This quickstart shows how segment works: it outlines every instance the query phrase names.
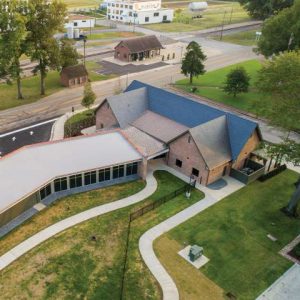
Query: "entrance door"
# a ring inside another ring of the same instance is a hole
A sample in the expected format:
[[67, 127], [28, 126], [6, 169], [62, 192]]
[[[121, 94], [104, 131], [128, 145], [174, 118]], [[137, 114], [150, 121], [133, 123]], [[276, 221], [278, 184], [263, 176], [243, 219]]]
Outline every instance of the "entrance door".
[[225, 176], [226, 175], [227, 167], [226, 165], [223, 170], [223, 172], [222, 176]]

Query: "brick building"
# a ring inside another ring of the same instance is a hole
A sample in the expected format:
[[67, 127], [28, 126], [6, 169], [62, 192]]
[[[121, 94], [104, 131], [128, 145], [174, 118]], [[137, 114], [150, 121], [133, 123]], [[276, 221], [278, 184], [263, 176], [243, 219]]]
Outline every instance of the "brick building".
[[[107, 98], [96, 110], [96, 129], [120, 128], [131, 142], [139, 149], [145, 150], [144, 158], [146, 162], [156, 157], [164, 157], [166, 164], [188, 176], [192, 175], [199, 183], [207, 185], [230, 173], [232, 168], [239, 170], [244, 167], [252, 152], [258, 145], [262, 139], [258, 124], [233, 114], [216, 109], [187, 98], [172, 93], [140, 82], [134, 81], [127, 89], [125, 93]], [[149, 144], [156, 145], [156, 149], [148, 154]], [[146, 142], [146, 137], [152, 140]]]
[[84, 65], [74, 65], [76, 66], [71, 66], [63, 68], [60, 74], [60, 78], [61, 82], [62, 85], [68, 87], [73, 87], [83, 85], [88, 81], [88, 73]]
[[159, 40], [158, 40], [156, 36], [152, 35], [151, 36], [147, 36], [131, 39], [121, 41], [115, 48], [114, 58], [127, 62], [142, 60], [155, 57], [160, 55], [160, 51], [163, 47]]

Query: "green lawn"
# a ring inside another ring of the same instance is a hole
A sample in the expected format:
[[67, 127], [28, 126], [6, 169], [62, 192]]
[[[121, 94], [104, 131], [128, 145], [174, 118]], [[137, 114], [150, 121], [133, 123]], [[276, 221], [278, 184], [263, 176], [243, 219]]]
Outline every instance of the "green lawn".
[[[193, 31], [210, 28], [222, 25], [223, 21], [225, 25], [235, 23], [245, 22], [250, 20], [250, 18], [245, 10], [241, 7], [239, 3], [230, 1], [227, 3], [218, 3], [210, 2], [207, 10], [203, 14], [203, 18], [193, 19], [191, 14], [186, 7], [187, 7], [187, 4], [183, 4], [181, 13], [175, 13], [175, 15], [172, 23], [150, 24], [144, 26], [150, 29], [161, 31], [172, 32], [182, 32]], [[173, 8], [172, 4], [165, 4], [165, 6]], [[180, 8], [177, 4], [174, 8]]]
[[[229, 34], [223, 35], [222, 41], [230, 43], [242, 45], [247, 46], [256, 46], [257, 42], [256, 41], [256, 32], [261, 30], [259, 29], [255, 29], [257, 30], [251, 30]], [[209, 37], [211, 38], [219, 41], [220, 39], [220, 34], [218, 35], [213, 35]]]
[[64, 3], [66, 3], [67, 7], [72, 9], [73, 8], [77, 8], [75, 9], [82, 8], [98, 8], [100, 3], [103, 2], [100, 0], [63, 0]]
[[[34, 249], [1, 272], [1, 296], [5, 299], [19, 299], [22, 294], [22, 299], [107, 299], [114, 300], [120, 299], [120, 290], [124, 256], [124, 251], [129, 213], [148, 203], [156, 200], [184, 185], [181, 180], [164, 171], [154, 173], [158, 181], [158, 190], [146, 200], [141, 203], [92, 219], [63, 232]], [[138, 249], [138, 240], [141, 234], [151, 227], [202, 198], [203, 194], [195, 190], [188, 201], [183, 194], [166, 203], [132, 223], [127, 271], [125, 281], [125, 299], [160, 299], [160, 290], [150, 272], [142, 261]], [[96, 236], [96, 241], [91, 240], [91, 236]]]
[[[250, 60], [245, 62], [233, 65], [213, 71], [207, 73], [194, 79], [191, 86], [188, 79], [184, 79], [175, 83], [177, 87], [186, 91], [189, 92], [192, 86], [197, 86], [198, 90], [195, 94], [206, 97], [217, 102], [223, 103], [227, 105], [232, 106], [239, 109], [250, 112], [254, 114], [263, 115], [263, 114], [259, 109], [258, 110], [256, 104], [258, 100], [266, 109], [270, 105], [269, 100], [265, 97], [260, 94], [255, 87], [255, 83], [257, 79], [257, 73], [261, 67], [261, 63], [257, 60]], [[237, 95], [235, 99], [232, 95], [226, 94], [222, 89], [227, 75], [229, 71], [237, 67], [238, 66], [243, 66], [251, 78], [249, 92]]]
[[111, 31], [111, 32], [93, 33], [91, 35], [87, 33], [87, 36], [88, 40], [94, 40], [105, 39], [124, 38], [134, 37], [143, 35], [142, 33], [125, 31], [124, 32], [120, 31]]
[[[287, 170], [282, 173], [263, 183], [256, 181], [224, 199], [217, 204], [172, 230], [166, 236], [171, 242], [176, 241], [183, 249], [184, 245], [195, 244], [203, 246], [205, 255], [210, 259], [209, 263], [197, 272], [203, 273], [227, 292], [231, 292], [239, 299], [254, 299], [290, 267], [292, 263], [277, 253], [300, 233], [300, 220], [287, 217], [280, 210], [287, 203], [295, 188], [294, 183], [300, 175], [292, 171]], [[270, 233], [279, 240], [275, 243], [266, 237]]]
[[[3, 110], [30, 103], [37, 101], [42, 98], [46, 96], [50, 95], [63, 89], [65, 87], [61, 86], [59, 72], [55, 71], [51, 71], [47, 73], [46, 82], [46, 95], [42, 97], [40, 94], [40, 77], [39, 75], [28, 77], [22, 79], [22, 88], [24, 99], [20, 100], [17, 99], [17, 90], [16, 83], [9, 85], [5, 83], [0, 83], [0, 110]], [[101, 68], [101, 66], [95, 62], [91, 61], [87, 61], [86, 64], [87, 69], [89, 72], [89, 77], [91, 81], [105, 80], [113, 77], [98, 74], [94, 71]]]

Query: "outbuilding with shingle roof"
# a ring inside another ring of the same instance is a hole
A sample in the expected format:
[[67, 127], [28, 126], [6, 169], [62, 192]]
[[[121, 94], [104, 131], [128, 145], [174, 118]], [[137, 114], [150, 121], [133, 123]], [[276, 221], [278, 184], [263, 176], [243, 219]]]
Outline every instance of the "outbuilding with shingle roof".
[[146, 36], [130, 39], [124, 40], [119, 43], [115, 48], [115, 58], [124, 61], [128, 62], [142, 60], [155, 57], [160, 55], [160, 50], [164, 48], [161, 43], [155, 35]]
[[60, 74], [60, 79], [63, 86], [70, 87], [77, 86], [85, 84], [88, 80], [88, 73], [84, 65], [81, 64], [73, 66], [70, 66], [63, 68]]

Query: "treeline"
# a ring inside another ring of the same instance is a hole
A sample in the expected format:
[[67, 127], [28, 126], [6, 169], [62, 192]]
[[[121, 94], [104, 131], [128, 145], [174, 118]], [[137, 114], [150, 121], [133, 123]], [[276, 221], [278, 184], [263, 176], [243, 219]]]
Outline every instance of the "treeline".
[[65, 20], [67, 13], [66, 4], [56, 0], [49, 2], [46, 0], [30, 0], [26, 1], [20, 0], [0, 0], [0, 78], [6, 80], [7, 83], [12, 83], [14, 80], [17, 84], [17, 95], [18, 99], [23, 99], [21, 80], [22, 70], [20, 61], [22, 56], [25, 55], [33, 61], [38, 63], [32, 72], [40, 74], [40, 94], [45, 96], [45, 79], [49, 70], [59, 70], [66, 66], [76, 64], [79, 57], [72, 41], [66, 39], [58, 40], [53, 36], [58, 32], [63, 32]]

